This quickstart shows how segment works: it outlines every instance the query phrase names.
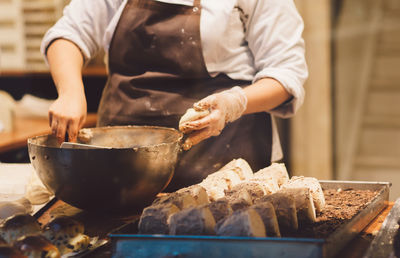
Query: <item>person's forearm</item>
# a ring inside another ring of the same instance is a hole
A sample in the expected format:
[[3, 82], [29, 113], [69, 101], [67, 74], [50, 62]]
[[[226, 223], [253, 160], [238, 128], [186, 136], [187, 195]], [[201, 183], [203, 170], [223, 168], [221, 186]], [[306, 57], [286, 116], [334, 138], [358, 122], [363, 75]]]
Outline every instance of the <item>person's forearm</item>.
[[83, 57], [78, 47], [73, 43], [67, 40], [63, 39], [58, 39], [50, 45], [47, 51], [47, 56], [50, 68], [50, 71], [58, 92], [59, 96], [67, 96], [84, 97], [84, 90], [82, 78]]
[[276, 107], [288, 100], [291, 96], [281, 84], [277, 81], [271, 78], [264, 78], [259, 80], [255, 83], [245, 88], [244, 89], [248, 101], [246, 110], [245, 110], [244, 114], [247, 114], [271, 110]]
[[82, 127], [86, 117], [87, 107], [82, 78], [83, 57], [78, 47], [70, 41], [59, 39], [51, 44], [47, 51], [47, 55], [51, 73], [58, 92], [58, 97], [52, 104], [49, 109], [49, 123], [53, 133], [56, 136], [59, 143], [66, 141], [65, 136], [68, 135], [68, 140], [75, 142], [77, 138], [78, 130]]

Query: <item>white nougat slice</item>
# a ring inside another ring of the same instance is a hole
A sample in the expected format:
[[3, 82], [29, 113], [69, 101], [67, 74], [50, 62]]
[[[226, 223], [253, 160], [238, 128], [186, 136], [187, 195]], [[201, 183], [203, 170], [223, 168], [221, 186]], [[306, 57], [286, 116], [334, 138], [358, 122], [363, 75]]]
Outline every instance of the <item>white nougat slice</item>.
[[271, 174], [278, 178], [278, 185], [280, 186], [284, 184], [289, 181], [289, 174], [286, 167], [284, 163], [273, 163], [269, 168]]
[[291, 188], [305, 188], [303, 187], [310, 189], [314, 204], [315, 207], [317, 212], [321, 212], [324, 209], [325, 205], [325, 199], [323, 191], [321, 186], [319, 182], [316, 178], [311, 177], [297, 176], [293, 176], [286, 184], [282, 185], [282, 189]]
[[209, 115], [209, 110], [197, 110], [193, 108], [189, 108], [185, 113], [180, 119], [179, 124], [180, 125], [184, 123], [197, 120]]
[[189, 108], [181, 118], [179, 122], [179, 130], [183, 132], [187, 133], [191, 132], [191, 129], [186, 127], [186, 123], [200, 119], [210, 114], [209, 110], [196, 110], [193, 108]]
[[221, 180], [226, 181], [227, 184], [229, 189], [242, 182], [242, 181], [237, 173], [232, 170], [220, 170], [207, 176], [207, 178], [203, 180], [206, 181], [219, 181]]
[[250, 195], [253, 201], [265, 195], [264, 186], [260, 183], [256, 181], [246, 181], [234, 186], [234, 187], [230, 190], [235, 191], [242, 189], [245, 189]]
[[296, 207], [294, 198], [288, 194], [278, 193], [268, 195], [264, 196], [256, 201], [256, 204], [264, 202], [270, 202], [274, 207], [278, 221], [279, 227], [281, 232], [284, 231], [296, 231], [298, 228], [298, 224]]
[[209, 197], [210, 201], [214, 201], [220, 198], [223, 198], [225, 195], [224, 191], [230, 189], [241, 182], [241, 181], [238, 175], [234, 172], [230, 170], [226, 170], [222, 171], [219, 171], [209, 175], [206, 179], [203, 180], [199, 185], [205, 188]]
[[191, 194], [189, 191], [182, 191], [184, 192], [179, 192], [169, 193], [165, 195], [161, 196], [157, 198], [153, 201], [152, 205], [159, 205], [168, 204], [170, 203], [176, 205], [179, 209], [183, 209], [197, 205], [197, 201], [195, 199]]
[[215, 201], [221, 198], [225, 197], [225, 195], [224, 191], [229, 189], [228, 185], [226, 181], [227, 180], [210, 180], [204, 179], [199, 185], [205, 188], [210, 201]]
[[255, 210], [260, 216], [264, 223], [267, 236], [276, 237], [281, 237], [278, 221], [277, 219], [275, 210], [273, 206], [270, 202], [261, 202], [257, 204], [254, 204], [254, 205], [250, 207]]
[[245, 160], [241, 159], [232, 161], [219, 170], [209, 175], [199, 184], [206, 189], [208, 196], [209, 194], [210, 201], [214, 201], [225, 196], [224, 193], [225, 190], [229, 190], [239, 184], [243, 182], [243, 179], [251, 178], [253, 173], [250, 167]]
[[277, 181], [272, 178], [266, 178], [256, 177], [246, 181], [249, 182], [256, 183], [262, 186], [263, 190], [264, 191], [266, 195], [274, 193], [278, 191], [279, 189], [279, 187]]
[[229, 190], [225, 191], [225, 196], [226, 198], [229, 202], [233, 210], [235, 211], [247, 208], [253, 204], [252, 198], [248, 191], [247, 190], [242, 188], [243, 189]]
[[171, 203], [167, 204], [150, 206], [144, 209], [140, 219], [138, 227], [140, 234], [169, 234], [169, 220], [170, 216], [180, 211], [178, 207]]
[[316, 220], [316, 213], [313, 200], [310, 189], [306, 188], [286, 188], [280, 190], [279, 193], [287, 194], [293, 197], [295, 201], [297, 213], [297, 217], [299, 221], [306, 222], [315, 222]]
[[279, 187], [289, 181], [289, 176], [286, 168], [284, 164], [282, 163], [272, 163], [271, 165], [254, 173], [254, 178], [267, 179], [269, 179], [277, 182], [278, 187]]
[[217, 229], [217, 235], [222, 236], [234, 236], [257, 237], [266, 237], [265, 227], [263, 222], [259, 214], [253, 209], [249, 208], [250, 209], [237, 211], [223, 221], [223, 222]]
[[169, 220], [170, 230], [170, 235], [215, 235], [214, 227], [216, 223], [215, 222], [214, 217], [209, 208], [202, 206], [204, 207], [194, 207], [186, 209], [172, 215]]
[[233, 213], [233, 211], [227, 199], [226, 198], [222, 198], [210, 203], [204, 206], [208, 208], [209, 208], [214, 217], [216, 223], [224, 219]]
[[189, 193], [196, 201], [197, 205], [207, 204], [210, 202], [209, 199], [208, 195], [205, 188], [199, 185], [194, 185], [184, 188], [178, 190], [177, 193]]
[[247, 162], [247, 161], [241, 158], [237, 159], [235, 159], [226, 164], [225, 166], [220, 169], [221, 170], [232, 170], [236, 172], [242, 180], [247, 180], [253, 177], [253, 172], [250, 166]]

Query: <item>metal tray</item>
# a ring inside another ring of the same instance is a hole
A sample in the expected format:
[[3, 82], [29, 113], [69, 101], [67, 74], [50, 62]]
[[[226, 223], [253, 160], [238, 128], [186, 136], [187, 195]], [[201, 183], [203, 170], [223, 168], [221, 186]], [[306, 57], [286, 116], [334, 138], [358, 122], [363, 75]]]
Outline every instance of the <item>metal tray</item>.
[[333, 257], [339, 251], [381, 212], [387, 205], [390, 183], [386, 182], [335, 181], [320, 181], [321, 185], [324, 189], [344, 189], [349, 188], [363, 190], [370, 190], [379, 191], [376, 197], [361, 211], [349, 221], [341, 226], [326, 239], [304, 238], [289, 238], [285, 237], [279, 238], [268, 237], [264, 238], [240, 237], [200, 236], [179, 236], [157, 235], [137, 235], [137, 223], [129, 224], [111, 234], [110, 235], [113, 253], [113, 257], [266, 257], [270, 258], [283, 257], [311, 258], [328, 257]]
[[393, 208], [391, 210], [382, 225], [377, 235], [372, 242], [370, 246], [364, 256], [364, 258], [395, 258], [397, 257], [394, 251], [393, 245], [395, 238], [397, 239], [396, 233], [397, 235], [399, 228], [398, 222], [400, 218], [400, 198], [398, 198], [394, 204]]

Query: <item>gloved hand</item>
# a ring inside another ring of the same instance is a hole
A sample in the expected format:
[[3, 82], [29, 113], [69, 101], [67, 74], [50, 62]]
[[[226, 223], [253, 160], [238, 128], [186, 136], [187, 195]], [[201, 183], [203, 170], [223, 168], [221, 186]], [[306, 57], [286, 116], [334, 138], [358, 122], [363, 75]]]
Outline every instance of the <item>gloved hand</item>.
[[194, 120], [184, 122], [180, 122], [179, 127], [182, 132], [189, 135], [185, 141], [183, 147], [186, 151], [194, 145], [210, 137], [219, 135], [227, 123], [234, 121], [240, 117], [246, 109], [247, 105], [247, 98], [244, 91], [241, 87], [237, 86], [230, 89], [217, 93], [211, 95], [199, 101], [193, 105], [193, 109], [197, 111], [204, 111], [208, 110], [209, 114]]

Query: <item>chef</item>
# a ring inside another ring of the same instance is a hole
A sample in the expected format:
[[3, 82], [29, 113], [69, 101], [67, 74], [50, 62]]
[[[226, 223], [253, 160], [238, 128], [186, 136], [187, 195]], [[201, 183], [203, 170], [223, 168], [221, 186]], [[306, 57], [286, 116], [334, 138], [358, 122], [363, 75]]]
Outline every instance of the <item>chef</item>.
[[254, 170], [264, 168], [273, 161], [281, 159], [282, 153], [273, 116], [286, 117], [293, 115], [303, 102], [304, 96], [303, 84], [308, 75], [304, 56], [303, 23], [292, 0], [72, 0], [65, 9], [63, 17], [46, 33], [40, 48], [45, 56], [58, 92], [58, 97], [49, 110], [49, 121], [53, 133], [61, 143], [67, 133], [73, 142], [86, 117], [87, 109], [81, 70], [83, 66], [103, 48], [107, 54], [108, 80], [102, 95], [98, 111], [98, 126], [117, 125], [150, 125], [178, 128], [180, 119], [188, 109], [193, 107], [197, 111], [205, 111], [207, 115], [180, 125], [187, 137], [185, 143], [187, 150], [180, 157], [172, 180], [167, 190], [173, 190], [196, 183], [234, 158], [244, 158]]

